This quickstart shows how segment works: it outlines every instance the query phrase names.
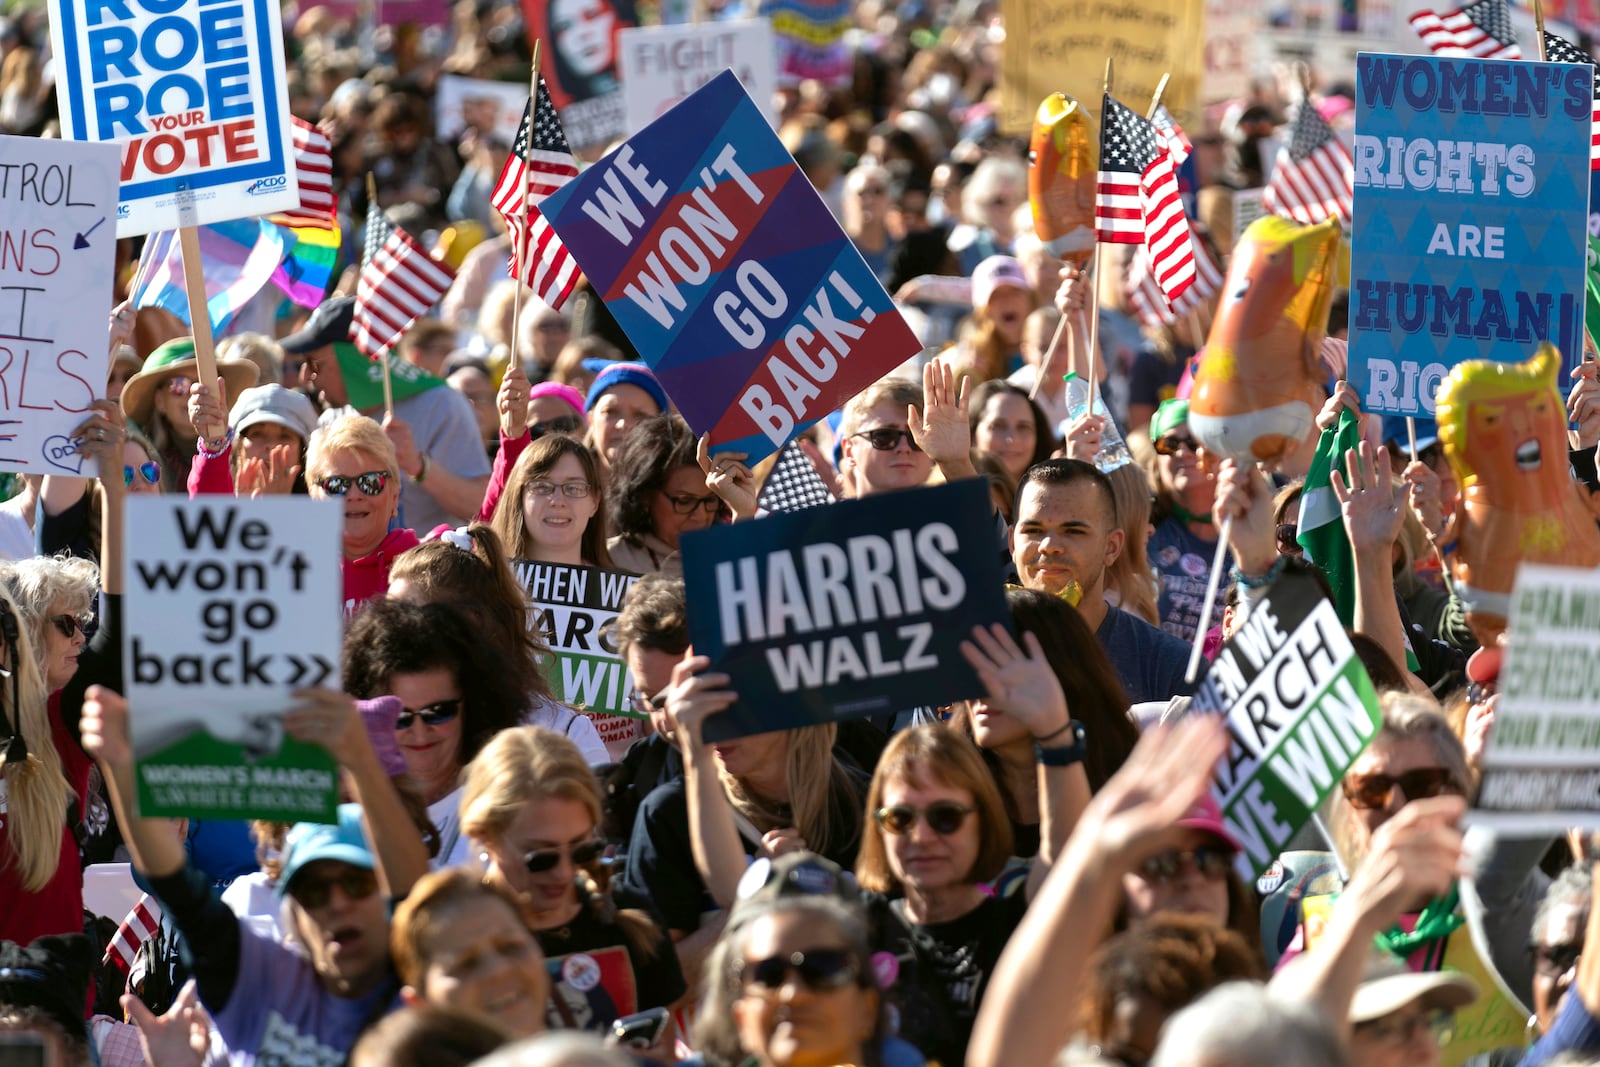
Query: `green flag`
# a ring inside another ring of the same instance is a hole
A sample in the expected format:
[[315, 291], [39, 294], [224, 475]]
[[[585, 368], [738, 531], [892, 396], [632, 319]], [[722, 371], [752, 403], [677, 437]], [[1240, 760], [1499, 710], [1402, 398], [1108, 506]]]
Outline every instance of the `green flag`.
[[1587, 249], [1587, 268], [1585, 277], [1587, 296], [1585, 308], [1585, 326], [1590, 337], [1600, 344], [1600, 239], [1589, 235]]
[[1349, 481], [1344, 460], [1346, 450], [1359, 447], [1361, 441], [1358, 417], [1347, 407], [1340, 411], [1338, 422], [1321, 433], [1303, 488], [1297, 538], [1308, 560], [1322, 569], [1334, 592], [1334, 604], [1340, 619], [1347, 629], [1352, 625], [1355, 591], [1355, 577], [1352, 553], [1343, 525], [1340, 507], [1331, 485], [1331, 472], [1338, 468]]
[[[363, 413], [383, 406], [382, 371], [380, 364], [367, 358], [353, 343], [338, 342], [333, 345], [343, 377], [350, 406]], [[396, 402], [446, 384], [443, 380], [391, 354], [386, 357], [389, 365], [393, 396]]]

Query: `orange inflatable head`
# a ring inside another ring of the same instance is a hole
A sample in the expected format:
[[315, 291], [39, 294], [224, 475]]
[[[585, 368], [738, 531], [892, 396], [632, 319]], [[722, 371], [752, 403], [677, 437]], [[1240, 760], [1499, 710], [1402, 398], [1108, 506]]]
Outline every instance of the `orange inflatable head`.
[[1342, 233], [1336, 218], [1316, 226], [1305, 226], [1273, 215], [1255, 221], [1245, 232], [1233, 251], [1233, 258], [1190, 395], [1190, 428], [1197, 441], [1212, 454], [1247, 461], [1275, 459], [1304, 440], [1312, 427], [1327, 376], [1316, 351], [1325, 331]]
[[1457, 517], [1458, 542], [1449, 562], [1471, 627], [1482, 644], [1490, 645], [1505, 625], [1517, 561], [1590, 568], [1600, 565], [1600, 534], [1568, 471], [1567, 412], [1557, 384], [1563, 361], [1556, 347], [1545, 342], [1531, 359], [1519, 364], [1474, 360], [1457, 365], [1439, 388], [1435, 405], [1441, 445], [1461, 488]]
[[1029, 197], [1035, 232], [1048, 250], [1059, 258], [1082, 266], [1092, 255], [1095, 242], [1094, 217], [1097, 181], [1094, 139], [1089, 119], [1081, 105], [1057, 92], [1042, 101], [1035, 118], [1030, 146]]

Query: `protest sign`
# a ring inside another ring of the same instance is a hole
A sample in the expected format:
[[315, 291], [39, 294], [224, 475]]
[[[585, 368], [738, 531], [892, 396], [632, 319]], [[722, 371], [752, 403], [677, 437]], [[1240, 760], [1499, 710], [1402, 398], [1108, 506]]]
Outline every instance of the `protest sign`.
[[1485, 754], [1482, 782], [1471, 820], [1499, 831], [1517, 834], [1560, 834], [1570, 827], [1600, 828], [1600, 572], [1524, 563], [1518, 569], [1513, 593], [1508, 644], [1498, 682], [1499, 697], [1493, 735]]
[[893, 712], [924, 704], [941, 705], [982, 694], [982, 685], [958, 649], [976, 624], [1009, 623], [1000, 568], [1001, 551], [986, 480], [974, 478], [942, 486], [889, 493], [686, 534], [681, 541], [692, 647], [729, 676], [738, 703], [707, 721], [705, 735], [710, 741]]
[[512, 560], [512, 570], [529, 598], [529, 624], [554, 654], [544, 668], [555, 697], [591, 717], [608, 749], [619, 744], [624, 750], [636, 734], [634, 720], [644, 718], [632, 709], [630, 698], [634, 682], [617, 650], [613, 625], [627, 592], [638, 578], [625, 572], [528, 560]]
[[732, 72], [726, 71], [545, 200], [542, 211], [695, 432], [710, 432], [713, 449], [746, 452], [752, 465], [919, 351], [920, 344], [872, 272]]
[[469, 78], [446, 74], [439, 77], [435, 98], [435, 123], [439, 139], [451, 143], [456, 143], [470, 126], [481, 134], [494, 134], [508, 152], [513, 145], [528, 98], [528, 85]]
[[342, 511], [338, 503], [291, 496], [250, 499], [216, 496], [179, 500], [164, 496], [132, 496], [127, 503], [127, 595], [124, 608], [127, 694], [141, 815], [334, 822], [338, 773], [326, 749], [287, 738], [281, 721], [294, 689], [317, 686], [339, 688]]
[[771, 19], [777, 42], [778, 81], [783, 88], [794, 88], [804, 81], [816, 81], [830, 88], [848, 88], [854, 69], [853, 54], [844, 39], [855, 20], [853, 5], [847, 0], [763, 0], [759, 12]]
[[1200, 79], [1206, 55], [1203, 46], [1205, 0], [1125, 0], [1113, 4], [1096, 0], [1000, 0], [1005, 33], [1000, 73], [1001, 105], [999, 116], [1002, 131], [1027, 137], [1040, 100], [1057, 90], [1087, 105], [1098, 118], [1107, 57], [1114, 60], [1114, 86], [1116, 97], [1143, 114], [1164, 74], [1171, 74], [1162, 101], [1177, 121], [1192, 133], [1200, 128], [1197, 111]]
[[1268, 214], [1264, 204], [1264, 188], [1236, 190], [1233, 194], [1233, 244], [1237, 245], [1245, 231], [1253, 223]]
[[1358, 57], [1354, 172], [1353, 245], [1349, 337], [1349, 377], [1368, 413], [1433, 417], [1436, 387], [1455, 365], [1470, 359], [1525, 361], [1541, 339], [1556, 343], [1569, 370], [1580, 360], [1592, 104], [1591, 66], [1364, 53]]
[[1333, 789], [1382, 725], [1377, 695], [1332, 605], [1311, 577], [1294, 575], [1276, 581], [1210, 667], [1192, 701], [1191, 710], [1225, 716], [1230, 734], [1229, 755], [1216, 771], [1213, 793], [1223, 810], [1225, 824], [1243, 846], [1235, 865], [1248, 883], [1265, 871]]
[[620, 34], [620, 64], [628, 134], [636, 133], [721, 72], [731, 68], [771, 123], [775, 123], [775, 40], [771, 23], [765, 19], [748, 19], [735, 21], [686, 25], [629, 28]]
[[623, 29], [637, 24], [633, 0], [521, 0], [530, 42], [546, 42], [540, 71], [556, 108], [569, 145], [576, 152], [602, 146], [624, 134], [624, 110], [617, 63], [618, 36]]
[[61, 125], [65, 139], [120, 143], [122, 154], [116, 236], [123, 237], [286, 210], [299, 204], [285, 85], [286, 72], [278, 0], [127, 0], [115, 3], [50, 0], [50, 27]]
[[1229, 0], [1206, 0], [1204, 31], [1203, 74], [1198, 85], [1202, 103], [1209, 104], [1250, 97], [1256, 69], [1255, 57], [1260, 21], [1258, 12]]
[[0, 137], [0, 470], [93, 476], [95, 464], [85, 460], [72, 436], [95, 399], [103, 395], [107, 374], [107, 316], [114, 296], [115, 216], [118, 199], [117, 148], [36, 138]]

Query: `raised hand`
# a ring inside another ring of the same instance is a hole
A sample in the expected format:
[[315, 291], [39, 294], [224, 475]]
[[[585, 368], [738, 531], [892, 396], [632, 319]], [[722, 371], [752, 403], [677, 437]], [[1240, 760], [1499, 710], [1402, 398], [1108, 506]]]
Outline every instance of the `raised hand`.
[[974, 626], [971, 639], [961, 642], [962, 654], [978, 675], [985, 688], [987, 703], [1027, 726], [1035, 738], [1044, 739], [1062, 731], [1071, 721], [1070, 712], [1058, 678], [1045, 656], [1037, 636], [1032, 633], [1023, 633], [1026, 654], [1002, 625], [994, 624], [989, 627]]
[[342, 767], [351, 765], [370, 744], [353, 698], [334, 688], [298, 689], [292, 694], [297, 704], [283, 716], [283, 728], [289, 736], [304, 743], [318, 744], [327, 750]]
[[130, 300], [125, 300], [112, 309], [109, 318], [109, 344], [108, 351], [114, 356], [118, 347], [132, 343], [136, 319], [136, 312]]
[[96, 400], [90, 407], [91, 414], [73, 431], [73, 438], [78, 444], [79, 453], [86, 458], [94, 459], [103, 478], [114, 477], [118, 490], [123, 486], [122, 473], [123, 463], [122, 446], [126, 438], [126, 421], [120, 405], [116, 401]]
[[508, 440], [518, 440], [527, 432], [530, 385], [520, 365], [514, 360], [506, 371], [497, 394], [497, 403], [501, 435]]
[[1273, 520], [1272, 491], [1270, 484], [1255, 464], [1240, 464], [1229, 458], [1223, 460], [1218, 473], [1213, 514], [1218, 522], [1230, 518], [1234, 521], [1229, 529], [1229, 546], [1242, 573], [1252, 577], [1263, 576], [1277, 561], [1276, 526]]
[[1600, 441], [1600, 363], [1587, 357], [1571, 373], [1574, 383], [1567, 400], [1567, 408], [1570, 421], [1576, 424], [1577, 446], [1581, 449], [1594, 448]]
[[1388, 566], [1388, 552], [1398, 536], [1403, 521], [1398, 492], [1393, 482], [1389, 450], [1375, 447], [1364, 440], [1359, 449], [1348, 449], [1345, 458], [1346, 467], [1351, 472], [1348, 487], [1342, 473], [1336, 469], [1331, 473], [1330, 480], [1333, 491], [1340, 504], [1345, 528], [1353, 553], [1381, 551], [1384, 566]]
[[703, 725], [707, 718], [730, 707], [737, 699], [737, 693], [727, 688], [731, 678], [726, 674], [706, 672], [711, 663], [707, 656], [695, 656], [677, 663], [673, 668], [670, 685], [666, 692], [664, 710], [675, 735], [685, 747], [698, 749], [703, 746]]
[[924, 367], [924, 408], [919, 414], [914, 406], [907, 407], [908, 426], [917, 445], [936, 463], [943, 464], [965, 460], [970, 463], [971, 433], [968, 412], [967, 382], [963, 380], [958, 389], [954, 370], [943, 360], [932, 360]]
[[1066, 458], [1092, 463], [1101, 450], [1106, 421], [1104, 416], [1086, 413], [1077, 418], [1069, 427], [1063, 445], [1063, 452]]
[[215, 448], [226, 435], [228, 426], [227, 417], [228, 406], [225, 381], [219, 376], [215, 384], [215, 392], [209, 387], [197, 380], [191, 384], [187, 408], [190, 422], [198, 437]]
[[1435, 543], [1443, 537], [1448, 519], [1443, 513], [1441, 487], [1441, 479], [1429, 466], [1414, 459], [1405, 468], [1401, 476], [1406, 485], [1407, 504]]
[[391, 414], [387, 414], [382, 421], [382, 426], [395, 448], [399, 469], [414, 479], [422, 471], [422, 456], [416, 445], [410, 425], [403, 420]]
[[736, 522], [754, 518], [758, 509], [754, 473], [746, 463], [749, 454], [741, 452], [723, 452], [710, 454], [709, 432], [700, 437], [697, 449], [697, 460], [706, 477], [706, 487], [728, 505]]
[[80, 720], [80, 735], [84, 751], [93, 758], [112, 768], [130, 766], [132, 762], [132, 751], [127, 722], [128, 707], [126, 699], [111, 689], [101, 686], [91, 686], [87, 692]]
[[1375, 831], [1366, 858], [1351, 879], [1344, 895], [1358, 899], [1374, 930], [1388, 929], [1404, 911], [1416, 908], [1419, 901], [1442, 896], [1463, 872], [1462, 832], [1456, 825], [1467, 809], [1467, 801], [1461, 796], [1439, 796], [1410, 802]]
[[155, 1016], [136, 995], [124, 995], [120, 1002], [128, 1018], [138, 1029], [146, 1063], [175, 1067], [203, 1064], [210, 1047], [209, 1033], [212, 1022], [199, 1001], [194, 980], [190, 978], [164, 1016]]

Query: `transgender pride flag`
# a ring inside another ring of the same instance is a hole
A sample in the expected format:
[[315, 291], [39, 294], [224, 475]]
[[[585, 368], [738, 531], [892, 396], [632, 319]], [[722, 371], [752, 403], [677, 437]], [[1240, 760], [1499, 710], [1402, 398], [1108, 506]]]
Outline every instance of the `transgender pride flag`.
[[[213, 334], [221, 334], [243, 306], [271, 281], [286, 258], [288, 241], [284, 230], [263, 219], [249, 218], [198, 227], [203, 271]], [[147, 238], [141, 258], [133, 300], [135, 308], [162, 308], [188, 324], [192, 324], [185, 286], [180, 242], [176, 231], [158, 231]]]

